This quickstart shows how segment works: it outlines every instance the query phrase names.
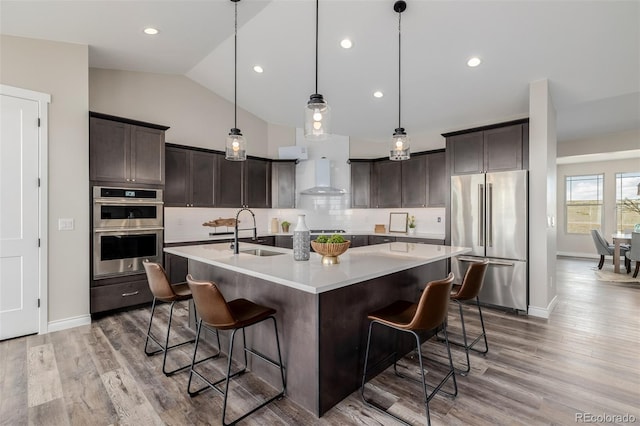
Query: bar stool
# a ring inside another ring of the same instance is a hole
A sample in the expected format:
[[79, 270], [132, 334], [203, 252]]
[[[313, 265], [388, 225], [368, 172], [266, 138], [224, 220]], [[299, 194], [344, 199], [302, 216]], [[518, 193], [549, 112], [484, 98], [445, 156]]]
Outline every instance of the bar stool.
[[[276, 310], [271, 308], [259, 305], [245, 299], [237, 299], [227, 302], [215, 283], [207, 281], [195, 281], [191, 275], [187, 275], [187, 281], [200, 317], [198, 321], [194, 349], [187, 390], [190, 396], [196, 395], [210, 387], [224, 397], [222, 421], [222, 425], [234, 424], [273, 401], [284, 396], [286, 388], [277, 328], [277, 323], [275, 317]], [[266, 400], [256, 407], [245, 413], [230, 423], [225, 423], [230, 379], [244, 373], [247, 367], [247, 353], [254, 355], [272, 365], [279, 368], [282, 381], [282, 388], [278, 394]], [[214, 330], [231, 330], [226, 374], [224, 378], [212, 382], [194, 369], [196, 355], [202, 327]], [[255, 325], [268, 319], [272, 319], [273, 323], [278, 354], [278, 362], [274, 361], [252, 349], [247, 348], [246, 343], [245, 328]], [[244, 366], [238, 371], [231, 373], [235, 333], [242, 329], [244, 360]], [[191, 391], [191, 384], [194, 374], [207, 384], [198, 390]], [[220, 389], [217, 385], [225, 381], [225, 390]]]
[[[165, 375], [169, 376], [179, 371], [189, 368], [192, 364], [188, 364], [170, 371], [166, 370], [167, 353], [171, 349], [188, 344], [192, 343], [196, 340], [193, 339], [169, 346], [169, 341], [172, 322], [173, 311], [176, 303], [182, 301], [190, 300], [192, 297], [191, 291], [186, 283], [171, 285], [162, 266], [156, 263], [145, 261], [143, 263], [151, 292], [154, 296], [144, 349], [147, 356], [154, 355], [163, 351], [163, 359], [162, 370]], [[163, 345], [151, 332], [152, 324], [158, 301], [167, 303], [171, 303], [168, 324], [166, 334]], [[149, 340], [153, 341], [160, 349], [153, 351], [149, 351]], [[218, 339], [218, 354], [214, 355], [210, 358], [218, 356], [220, 344]]]
[[[458, 342], [450, 339], [450, 344], [463, 347], [466, 355], [466, 366], [464, 370], [459, 370], [461, 375], [465, 376], [469, 373], [470, 369], [469, 351], [473, 350], [481, 354], [485, 354], [489, 351], [485, 328], [480, 304], [478, 296], [483, 284], [485, 275], [488, 265], [488, 260], [484, 260], [480, 262], [474, 262], [470, 264], [465, 274], [461, 285], [454, 285], [451, 294], [450, 299], [458, 304], [461, 322], [463, 342]], [[471, 344], [468, 344], [468, 340], [465, 325], [462, 302], [467, 301], [475, 299], [475, 304], [477, 305], [480, 321], [482, 328], [482, 333], [475, 338]], [[480, 350], [473, 347], [483, 338], [484, 340], [484, 350]]]
[[[398, 331], [412, 334], [415, 338], [421, 376], [421, 380], [402, 375], [398, 372], [396, 364], [397, 354], [393, 352], [394, 362], [394, 371], [397, 376], [415, 381], [421, 384], [424, 394], [424, 401], [427, 421], [430, 426], [429, 401], [440, 391], [453, 397], [457, 396], [457, 384], [447, 335], [446, 322], [449, 298], [454, 277], [452, 272], [445, 279], [429, 282], [422, 294], [417, 304], [407, 301], [397, 301], [381, 309], [369, 314], [367, 319], [371, 320], [369, 328], [361, 390], [362, 399], [366, 405], [392, 417], [405, 424], [409, 423], [376, 405], [365, 397], [365, 387], [369, 354], [373, 324], [379, 324]], [[441, 326], [446, 340], [449, 361], [448, 365], [449, 369], [444, 377], [434, 388], [430, 395], [427, 391], [420, 338], [417, 332], [434, 330]], [[445, 392], [442, 388], [449, 378], [453, 378], [454, 393]]]

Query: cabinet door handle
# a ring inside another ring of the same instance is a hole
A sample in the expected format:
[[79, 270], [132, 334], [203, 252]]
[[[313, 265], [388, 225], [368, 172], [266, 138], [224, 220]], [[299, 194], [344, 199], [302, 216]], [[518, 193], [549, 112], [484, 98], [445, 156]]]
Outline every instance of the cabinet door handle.
[[139, 293], [139, 291], [135, 291], [135, 292], [126, 293], [122, 293], [122, 297], [126, 297], [138, 295]]

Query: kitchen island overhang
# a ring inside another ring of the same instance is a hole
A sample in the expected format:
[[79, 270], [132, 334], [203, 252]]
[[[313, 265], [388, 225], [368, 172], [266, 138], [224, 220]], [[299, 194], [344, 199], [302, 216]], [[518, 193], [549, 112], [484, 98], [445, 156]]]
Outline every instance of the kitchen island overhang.
[[[468, 248], [397, 242], [353, 248], [340, 256], [340, 265], [322, 265], [320, 255], [312, 252], [310, 261], [294, 261], [292, 251], [288, 249], [241, 243], [240, 254], [235, 256], [227, 243], [165, 248], [165, 252], [189, 259], [189, 271], [194, 278], [215, 281], [227, 300], [242, 297], [276, 309], [287, 380], [287, 396], [319, 417], [360, 386], [367, 327], [367, 313], [398, 299], [417, 301], [426, 283], [447, 276], [447, 258], [470, 252]], [[270, 331], [260, 326], [247, 330], [248, 347], [254, 346], [268, 355], [276, 351]], [[378, 350], [370, 356], [381, 359], [392, 350], [396, 341], [393, 334], [381, 335]], [[253, 372], [272, 384], [277, 384], [278, 376], [258, 363], [249, 366]], [[282, 253], [278, 255], [260, 256], [241, 252], [250, 249]]]

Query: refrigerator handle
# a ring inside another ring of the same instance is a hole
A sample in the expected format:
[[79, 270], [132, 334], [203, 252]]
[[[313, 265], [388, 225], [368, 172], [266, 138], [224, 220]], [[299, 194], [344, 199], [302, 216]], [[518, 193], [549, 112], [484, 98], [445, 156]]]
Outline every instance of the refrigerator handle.
[[493, 196], [493, 186], [490, 182], [487, 186], [487, 244], [488, 248], [493, 246], [493, 216], [492, 212]]
[[478, 184], [478, 219], [479, 217], [478, 236], [479, 246], [484, 246], [485, 244], [484, 239], [485, 231], [484, 227], [485, 223], [485, 208], [484, 204], [485, 200], [484, 191], [484, 184]]

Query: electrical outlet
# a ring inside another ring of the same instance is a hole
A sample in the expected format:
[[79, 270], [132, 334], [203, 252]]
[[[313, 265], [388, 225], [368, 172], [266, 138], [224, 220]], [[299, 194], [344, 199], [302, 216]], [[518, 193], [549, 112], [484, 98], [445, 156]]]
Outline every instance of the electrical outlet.
[[437, 222], [440, 223], [441, 223], [441, 217], [437, 217]]

